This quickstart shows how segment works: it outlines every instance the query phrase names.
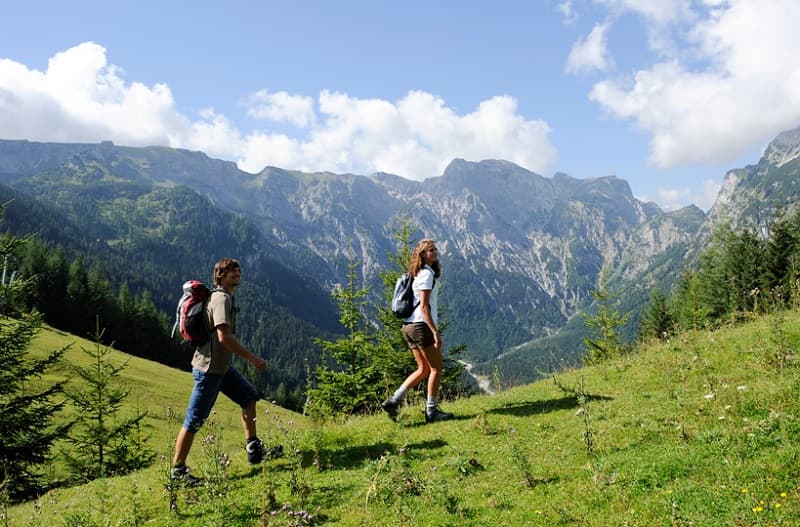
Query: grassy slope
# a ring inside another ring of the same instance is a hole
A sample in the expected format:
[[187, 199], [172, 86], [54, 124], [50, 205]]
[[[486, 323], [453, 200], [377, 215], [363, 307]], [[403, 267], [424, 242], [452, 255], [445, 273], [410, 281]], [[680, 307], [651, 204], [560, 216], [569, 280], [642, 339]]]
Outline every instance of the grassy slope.
[[[52, 492], [36, 502], [10, 508], [11, 525], [273, 525], [308, 525], [288, 512], [302, 509], [315, 515], [312, 525], [452, 525], [733, 526], [800, 525], [800, 367], [791, 354], [800, 346], [800, 314], [788, 313], [716, 332], [685, 335], [607, 364], [563, 373], [549, 380], [444, 405], [459, 417], [453, 422], [424, 426], [418, 399], [403, 411], [398, 425], [379, 415], [321, 424], [263, 403], [258, 425], [262, 439], [283, 442], [289, 455], [252, 469], [245, 461], [236, 409], [221, 399], [214, 422], [200, 434], [189, 460], [196, 472], [212, 478], [204, 489], [178, 491], [176, 512], [170, 512], [165, 483], [172, 442], [181, 421], [167, 418], [167, 407], [181, 415], [191, 386], [190, 375], [132, 358], [126, 374], [133, 392], [151, 412], [152, 447], [159, 453], [159, 462], [137, 473]], [[37, 353], [75, 339], [45, 331], [36, 343]], [[224, 472], [212, 460], [223, 451], [233, 460]], [[203, 441], [202, 433], [214, 432], [215, 441]], [[285, 503], [289, 510], [268, 514]]]

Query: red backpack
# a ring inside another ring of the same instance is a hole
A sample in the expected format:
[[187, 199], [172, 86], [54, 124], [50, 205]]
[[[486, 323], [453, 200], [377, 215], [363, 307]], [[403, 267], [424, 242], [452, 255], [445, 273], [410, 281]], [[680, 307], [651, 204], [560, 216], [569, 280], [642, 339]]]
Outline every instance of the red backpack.
[[172, 330], [171, 337], [175, 336], [175, 332], [179, 329], [184, 343], [197, 347], [204, 345], [210, 338], [210, 331], [207, 326], [205, 310], [208, 300], [215, 289], [211, 289], [199, 280], [187, 280], [182, 287], [183, 293], [177, 304], [176, 320]]

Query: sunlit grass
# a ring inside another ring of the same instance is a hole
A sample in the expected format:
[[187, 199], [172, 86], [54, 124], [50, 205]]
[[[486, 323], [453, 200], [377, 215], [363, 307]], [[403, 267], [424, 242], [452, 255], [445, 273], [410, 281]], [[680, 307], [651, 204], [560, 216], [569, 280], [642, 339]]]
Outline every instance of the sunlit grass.
[[[62, 525], [68, 515], [99, 525], [341, 525], [364, 526], [418, 525], [767, 526], [796, 526], [800, 517], [800, 365], [791, 350], [800, 350], [800, 316], [786, 312], [778, 330], [770, 317], [720, 331], [685, 334], [609, 363], [557, 374], [554, 378], [488, 395], [444, 404], [458, 416], [455, 421], [424, 426], [421, 401], [411, 398], [395, 425], [383, 415], [330, 420], [320, 423], [266, 403], [259, 404], [258, 434], [268, 442], [282, 442], [288, 455], [253, 468], [246, 463], [237, 408], [221, 397], [214, 417], [215, 447], [231, 457], [224, 478], [225, 495], [208, 496], [215, 489], [179, 490], [176, 511], [170, 512], [165, 483], [172, 446], [191, 387], [191, 375], [132, 357], [125, 375], [132, 398], [147, 409], [152, 448], [160, 455], [155, 465], [133, 474], [51, 492], [37, 501], [11, 508], [12, 525]], [[202, 430], [188, 462], [203, 476], [214, 472]], [[35, 342], [37, 354], [77, 339], [46, 331]], [[92, 345], [84, 340], [67, 354], [78, 361], [77, 347]], [[104, 510], [110, 523], [101, 523]]]

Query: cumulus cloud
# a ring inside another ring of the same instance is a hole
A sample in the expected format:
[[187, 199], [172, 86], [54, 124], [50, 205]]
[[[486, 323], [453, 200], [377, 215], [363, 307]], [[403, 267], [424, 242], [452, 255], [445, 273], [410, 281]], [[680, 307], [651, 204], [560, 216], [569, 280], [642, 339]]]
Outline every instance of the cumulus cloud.
[[698, 188], [657, 188], [657, 196], [653, 201], [657, 202], [664, 210], [676, 210], [685, 206], [689, 203], [693, 203], [700, 208], [707, 211], [712, 207], [715, 201], [721, 187], [720, 183], [710, 179], [705, 179]]
[[593, 70], [605, 70], [609, 64], [609, 58], [606, 46], [606, 32], [608, 28], [608, 23], [600, 23], [595, 25], [589, 35], [584, 39], [577, 41], [573, 46], [568, 56], [565, 69], [567, 73], [578, 73]]
[[305, 128], [314, 124], [315, 118], [312, 98], [305, 96], [292, 95], [284, 91], [271, 93], [265, 90], [261, 90], [249, 96], [249, 103], [248, 114], [254, 117], [279, 122], [287, 122], [301, 128]]
[[[364, 173], [384, 171], [419, 180], [440, 174], [448, 162], [456, 157], [477, 160], [492, 158], [506, 159], [543, 174], [557, 155], [549, 139], [550, 128], [546, 122], [519, 116], [515, 98], [505, 95], [489, 98], [467, 113], [458, 113], [439, 97], [417, 90], [396, 101], [354, 98], [345, 93], [322, 91], [316, 100], [308, 96], [262, 90], [245, 97], [248, 115], [267, 124], [262, 128], [243, 130], [229, 118], [210, 107], [191, 117], [178, 113], [170, 88], [165, 84], [146, 85], [125, 80], [123, 70], [107, 61], [105, 49], [97, 43], [87, 42], [53, 55], [45, 71], [38, 71], [8, 59], [0, 60], [0, 138], [42, 141], [91, 142], [109, 140], [128, 145], [160, 145], [201, 150], [213, 156], [237, 161], [241, 169], [256, 173], [268, 165], [293, 169]], [[269, 122], [297, 126], [299, 134], [291, 136], [268, 127]]]
[[[681, 36], [698, 54], [692, 59], [673, 57], [636, 72], [629, 79], [609, 79], [594, 84], [589, 97], [614, 115], [631, 120], [651, 135], [650, 160], [658, 167], [669, 168], [692, 163], [718, 164], [731, 161], [744, 150], [765, 142], [782, 130], [796, 127], [800, 121], [800, 58], [796, 51], [800, 45], [800, 4], [794, 0], [774, 0], [767, 2], [756, 0], [707, 0], [701, 10], [687, 16], [687, 2], [667, 2], [673, 6], [673, 11], [654, 11], [647, 15], [660, 24], [678, 20], [693, 19]], [[654, 10], [660, 3], [631, 0], [602, 0], [607, 4], [623, 9], [644, 11], [645, 4]]]
[[112, 137], [122, 142], [137, 145], [149, 142], [168, 143], [169, 130], [189, 124], [173, 108], [174, 102], [169, 88], [161, 83], [148, 88], [140, 83], [126, 84], [121, 80], [119, 68], [106, 65], [105, 50], [95, 43], [87, 42], [53, 55], [45, 72], [31, 70], [23, 65], [7, 59], [0, 60], [0, 134], [7, 138], [23, 138], [47, 141], [90, 141]]
[[[261, 147], [248, 149], [248, 154], [239, 161], [245, 170], [262, 166], [276, 155], [285, 157], [285, 163], [303, 170], [328, 170], [366, 172], [380, 171], [391, 172], [414, 180], [439, 175], [454, 156], [475, 160], [491, 158], [503, 158], [542, 174], [554, 160], [556, 153], [548, 138], [550, 130], [546, 122], [528, 120], [518, 115], [516, 99], [508, 96], [497, 96], [481, 102], [473, 112], [461, 115], [448, 107], [443, 99], [421, 91], [412, 91], [397, 102], [375, 99], [358, 99], [339, 92], [323, 91], [318, 98], [319, 124], [312, 128], [308, 137], [302, 141], [279, 135], [263, 135], [258, 142]], [[286, 151], [277, 153], [274, 148], [279, 145]]]

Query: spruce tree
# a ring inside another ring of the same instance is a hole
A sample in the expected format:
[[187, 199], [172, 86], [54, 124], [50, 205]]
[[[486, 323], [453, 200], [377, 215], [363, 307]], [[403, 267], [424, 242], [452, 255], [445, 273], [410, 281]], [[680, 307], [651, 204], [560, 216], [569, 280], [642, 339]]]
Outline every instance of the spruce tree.
[[700, 330], [709, 327], [714, 319], [712, 312], [713, 308], [705, 301], [705, 297], [701, 294], [698, 273], [686, 270], [683, 274], [675, 295], [671, 298], [669, 303], [671, 310], [675, 315], [678, 327], [683, 330]]
[[625, 347], [621, 341], [619, 329], [628, 321], [629, 314], [621, 315], [617, 309], [616, 300], [617, 292], [608, 288], [608, 272], [606, 268], [601, 271], [599, 287], [590, 291], [595, 301], [597, 310], [595, 314], [585, 316], [585, 325], [591, 331], [591, 336], [583, 338], [586, 349], [584, 358], [585, 362], [591, 364], [598, 363], [620, 355], [625, 351]]
[[675, 319], [668, 306], [667, 299], [662, 290], [657, 288], [652, 290], [647, 308], [643, 312], [640, 324], [639, 335], [639, 340], [658, 339], [664, 339], [674, 334], [675, 328]]
[[332, 295], [339, 305], [340, 321], [347, 332], [346, 336], [333, 341], [318, 339], [314, 341], [322, 347], [321, 364], [314, 369], [315, 386], [308, 390], [307, 412], [321, 415], [365, 413], [375, 409], [380, 401], [377, 392], [377, 382], [378, 374], [372, 363], [371, 352], [376, 346], [363, 312], [368, 289], [357, 287], [357, 270], [360, 264], [353, 260], [351, 251], [346, 284], [336, 289]]
[[762, 272], [763, 242], [757, 236], [753, 230], [748, 228], [738, 234], [730, 237], [726, 246], [725, 270], [729, 285], [729, 299], [728, 314], [738, 314], [759, 311], [759, 299], [763, 294], [759, 287], [762, 282]]
[[777, 308], [784, 308], [788, 306], [793, 288], [794, 272], [796, 265], [800, 240], [797, 229], [797, 219], [800, 215], [800, 210], [792, 219], [781, 216], [770, 224], [770, 237], [766, 242], [765, 253], [763, 259], [763, 268], [761, 288], [770, 298]]
[[398, 319], [391, 311], [390, 307], [391, 299], [397, 279], [408, 270], [414, 243], [413, 234], [416, 230], [405, 215], [401, 217], [399, 225], [393, 234], [396, 246], [396, 253], [387, 255], [391, 265], [390, 269], [381, 272], [380, 276], [384, 286], [381, 303], [376, 307], [376, 314], [379, 328], [376, 336], [377, 344], [373, 357], [376, 368], [381, 374], [380, 383], [382, 391], [380, 400], [384, 399], [394, 391], [416, 367], [414, 359], [402, 334], [402, 320]]
[[77, 478], [92, 479], [125, 473], [146, 466], [155, 458], [155, 454], [146, 447], [146, 440], [141, 431], [141, 423], [147, 413], [139, 410], [132, 416], [120, 417], [120, 412], [128, 395], [126, 390], [118, 386], [122, 372], [127, 366], [127, 362], [115, 363], [111, 360], [112, 347], [102, 345], [102, 333], [97, 319], [94, 337], [95, 346], [91, 349], [81, 348], [90, 360], [86, 366], [73, 365], [72, 370], [80, 381], [65, 389], [67, 396], [78, 411], [78, 418], [74, 432], [69, 435], [68, 440], [73, 449], [64, 451], [65, 459]]
[[[0, 419], [0, 485], [3, 496], [13, 501], [34, 497], [45, 489], [48, 483], [42, 473], [42, 469], [50, 459], [50, 452], [54, 442], [64, 437], [69, 428], [69, 423], [56, 423], [56, 418], [64, 405], [64, 401], [53, 401], [61, 392], [63, 382], [48, 383], [34, 382], [62, 360], [66, 348], [50, 352], [46, 358], [33, 358], [28, 355], [31, 342], [41, 328], [41, 317], [36, 313], [18, 313], [16, 302], [30, 290], [33, 277], [16, 276], [13, 281], [8, 274], [7, 279], [0, 287], [0, 294], [4, 307], [0, 314]], [[13, 256], [30, 240], [7, 235], [0, 238], [0, 261], [6, 261]], [[6, 204], [0, 207], [0, 217], [5, 210]]]

